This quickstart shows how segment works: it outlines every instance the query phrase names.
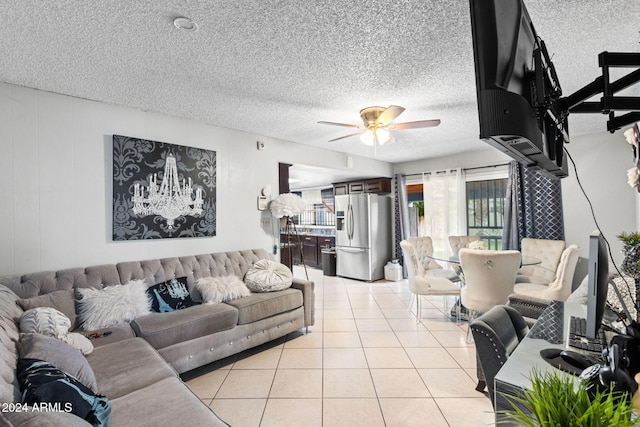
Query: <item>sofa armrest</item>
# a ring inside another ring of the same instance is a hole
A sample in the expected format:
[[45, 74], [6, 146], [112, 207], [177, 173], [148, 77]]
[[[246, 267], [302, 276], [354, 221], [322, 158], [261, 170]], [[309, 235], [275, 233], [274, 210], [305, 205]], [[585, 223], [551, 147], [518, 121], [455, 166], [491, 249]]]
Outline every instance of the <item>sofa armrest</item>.
[[294, 277], [291, 287], [297, 289], [301, 290], [303, 294], [303, 300], [305, 323], [306, 327], [314, 325], [315, 321], [315, 305], [314, 282]]

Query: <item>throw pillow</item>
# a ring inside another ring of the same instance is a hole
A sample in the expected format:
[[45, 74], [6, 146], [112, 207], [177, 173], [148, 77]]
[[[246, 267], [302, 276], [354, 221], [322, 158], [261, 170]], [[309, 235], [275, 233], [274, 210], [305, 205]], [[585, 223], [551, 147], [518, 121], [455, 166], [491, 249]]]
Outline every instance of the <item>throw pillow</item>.
[[276, 261], [263, 259], [256, 262], [247, 272], [245, 276], [245, 282], [248, 288], [253, 292], [270, 292], [284, 290], [291, 286], [293, 278], [292, 273], [288, 267]]
[[212, 304], [224, 302], [251, 295], [250, 291], [242, 280], [236, 276], [232, 275], [231, 276], [211, 277], [198, 279], [195, 284], [195, 288], [199, 291], [205, 304]]
[[39, 307], [25, 311], [20, 317], [20, 331], [27, 333], [38, 333], [57, 338], [68, 333], [71, 323], [69, 318], [59, 311], [54, 308], [48, 307]]
[[146, 291], [151, 301], [151, 310], [155, 312], [167, 312], [187, 308], [195, 304], [191, 298], [188, 290], [186, 277], [176, 278], [149, 287]]
[[89, 339], [78, 333], [68, 333], [71, 322], [64, 314], [53, 308], [49, 307], [38, 307], [25, 311], [20, 318], [20, 330], [24, 333], [34, 333], [41, 334], [55, 338], [70, 345], [85, 355], [90, 354], [93, 350], [93, 345]]
[[21, 333], [18, 345], [18, 352], [20, 357], [24, 358], [44, 360], [58, 367], [71, 375], [95, 392], [97, 391], [97, 384], [95, 374], [88, 363], [86, 358], [77, 350], [71, 346], [55, 338], [35, 333]]
[[22, 402], [31, 405], [38, 405], [42, 403], [50, 404], [62, 411], [70, 412], [87, 421], [94, 426], [106, 426], [110, 425], [111, 407], [108, 399], [95, 393], [76, 378], [48, 362], [36, 359], [20, 358], [17, 365], [17, 375], [22, 393]]
[[130, 322], [136, 318], [150, 313], [150, 302], [146, 293], [146, 285], [144, 280], [134, 280], [124, 285], [118, 285], [108, 286], [101, 290], [92, 288], [78, 288], [77, 290], [81, 297], [78, 301], [78, 315], [84, 330], [89, 331], [105, 328], [117, 324]]
[[68, 317], [71, 322], [71, 330], [75, 329], [76, 318], [76, 314], [74, 297], [74, 293], [73, 289], [56, 291], [30, 298], [17, 300], [17, 304], [25, 311], [39, 307], [51, 307], [56, 309]]

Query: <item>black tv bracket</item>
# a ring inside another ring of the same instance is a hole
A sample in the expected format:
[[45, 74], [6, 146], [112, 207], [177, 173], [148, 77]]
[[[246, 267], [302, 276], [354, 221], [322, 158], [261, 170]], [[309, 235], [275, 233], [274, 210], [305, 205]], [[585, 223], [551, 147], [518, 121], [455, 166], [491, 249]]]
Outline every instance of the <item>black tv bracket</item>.
[[[640, 53], [614, 53], [605, 51], [598, 55], [599, 65], [602, 70], [602, 75], [589, 84], [570, 95], [559, 100], [565, 109], [571, 113], [595, 113], [608, 114], [607, 130], [612, 133], [624, 126], [640, 121], [640, 97], [626, 96], [616, 96], [615, 94], [640, 81]], [[610, 82], [610, 68], [635, 68], [637, 69], [616, 80]], [[603, 93], [599, 101], [585, 101], [599, 93]], [[631, 111], [624, 114], [616, 116], [616, 111]]]

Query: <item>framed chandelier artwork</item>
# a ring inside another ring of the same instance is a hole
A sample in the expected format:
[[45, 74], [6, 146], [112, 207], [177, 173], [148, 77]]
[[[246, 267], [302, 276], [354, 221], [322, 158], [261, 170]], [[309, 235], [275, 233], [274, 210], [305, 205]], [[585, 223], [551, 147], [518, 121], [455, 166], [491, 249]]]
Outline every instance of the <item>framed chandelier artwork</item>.
[[216, 152], [214, 151], [118, 135], [113, 135], [113, 241], [190, 237], [210, 237], [216, 235]]

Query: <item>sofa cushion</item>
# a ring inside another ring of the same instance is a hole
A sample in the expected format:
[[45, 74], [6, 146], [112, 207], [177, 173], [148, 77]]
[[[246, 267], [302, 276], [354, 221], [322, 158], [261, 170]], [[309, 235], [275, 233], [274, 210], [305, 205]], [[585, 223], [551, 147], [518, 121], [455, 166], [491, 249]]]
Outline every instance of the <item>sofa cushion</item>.
[[233, 328], [237, 324], [238, 312], [235, 308], [225, 304], [201, 304], [182, 310], [178, 310], [167, 313], [155, 313], [135, 319], [131, 324], [137, 336], [142, 337], [157, 349], [163, 348], [173, 344], [212, 334], [216, 332]]
[[201, 294], [204, 304], [214, 304], [221, 303], [244, 297], [251, 295], [250, 291], [241, 279], [234, 275], [228, 275], [230, 276], [210, 277], [202, 278], [197, 280], [194, 287]]
[[263, 293], [254, 293], [247, 297], [234, 300], [227, 303], [238, 309], [238, 325], [251, 323], [266, 318], [295, 309], [302, 306], [303, 300], [302, 291], [290, 288], [282, 291]]
[[191, 299], [187, 285], [187, 277], [172, 279], [149, 287], [146, 291], [151, 301], [151, 310], [154, 312], [167, 312], [187, 308], [194, 305], [194, 301]]
[[0, 412], [0, 426], [7, 427], [18, 427], [22, 426], [39, 427], [91, 427], [91, 424], [75, 415], [71, 413], [62, 412], [18, 411], [12, 412]]
[[87, 360], [95, 373], [98, 390], [111, 400], [123, 396], [166, 378], [176, 376], [175, 372], [158, 353], [155, 349], [142, 339], [138, 338], [133, 338], [96, 347], [93, 353], [87, 356]]
[[188, 389], [178, 377], [172, 377], [153, 383], [142, 389], [137, 390], [117, 399], [112, 400], [112, 426], [121, 426], [152, 427], [163, 426], [209, 426], [213, 427], [228, 426], [213, 411]]
[[136, 335], [129, 323], [121, 323], [123, 324], [118, 324], [92, 331], [77, 330], [89, 338], [95, 349], [95, 347], [111, 343], [136, 337]]
[[98, 392], [96, 380], [94, 373], [86, 359], [78, 350], [67, 344], [53, 337], [43, 335], [36, 333], [25, 333], [20, 336], [18, 348], [20, 358], [45, 360], [71, 375], [77, 379], [94, 392]]
[[245, 276], [244, 281], [251, 292], [270, 292], [277, 291], [289, 288], [292, 283], [292, 272], [287, 266], [278, 262], [271, 260], [261, 260], [255, 263], [253, 267], [249, 269]]
[[57, 367], [45, 361], [34, 359], [20, 359], [18, 361], [18, 368], [17, 373], [20, 384], [23, 391], [22, 402], [31, 405], [45, 403], [59, 405], [60, 410], [68, 411], [89, 422], [94, 426], [110, 426], [111, 407], [107, 398], [96, 394], [75, 378]]
[[76, 325], [76, 313], [73, 289], [66, 289], [52, 292], [27, 299], [21, 299], [17, 301], [18, 305], [25, 311], [35, 308], [42, 307], [52, 307], [63, 313], [71, 322], [71, 330], [75, 329]]
[[135, 280], [123, 285], [108, 286], [103, 289], [81, 288], [76, 289], [82, 298], [78, 302], [78, 313], [83, 328], [88, 331], [104, 328], [117, 324], [129, 322], [137, 317], [147, 315], [150, 311], [150, 302], [146, 293], [147, 286], [143, 280]]

